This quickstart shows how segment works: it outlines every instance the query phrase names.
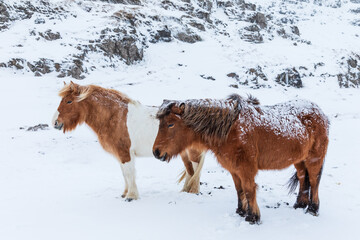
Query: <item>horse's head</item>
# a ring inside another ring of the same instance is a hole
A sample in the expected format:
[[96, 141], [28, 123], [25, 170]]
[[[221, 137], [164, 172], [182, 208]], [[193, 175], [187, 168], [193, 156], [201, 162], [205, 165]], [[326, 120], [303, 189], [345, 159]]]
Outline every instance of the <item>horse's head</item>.
[[81, 101], [83, 100], [82, 97], [85, 87], [79, 85], [72, 82], [68, 84], [63, 83], [66, 85], [60, 90], [59, 95], [62, 99], [60, 103], [56, 113], [54, 114], [53, 121], [53, 125], [55, 129], [66, 131], [70, 131], [76, 128], [77, 125], [84, 122], [85, 116], [83, 103]]
[[153, 146], [153, 153], [156, 158], [162, 161], [170, 161], [171, 158], [179, 154], [183, 151], [190, 145], [194, 138], [194, 132], [186, 125], [182, 119], [182, 117], [185, 108], [185, 104], [177, 101], [164, 100], [157, 114], [157, 117], [160, 121], [158, 133]]

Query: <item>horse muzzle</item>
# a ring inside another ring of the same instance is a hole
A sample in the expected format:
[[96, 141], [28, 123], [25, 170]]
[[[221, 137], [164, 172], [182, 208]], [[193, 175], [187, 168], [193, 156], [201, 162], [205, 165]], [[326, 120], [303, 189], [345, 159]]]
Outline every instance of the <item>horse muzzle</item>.
[[59, 122], [56, 120], [54, 123], [54, 128], [60, 130], [62, 130], [63, 126], [64, 126], [64, 124]]
[[166, 161], [167, 155], [167, 153], [166, 153], [162, 156], [160, 156], [160, 152], [159, 149], [155, 149], [153, 152], [154, 157], [160, 160], [161, 161]]
[[55, 129], [61, 130], [63, 128], [64, 124], [59, 122], [58, 119], [59, 115], [59, 111], [56, 111], [52, 119], [52, 124]]
[[160, 156], [159, 160], [165, 162], [163, 161], [167, 161], [167, 153], [166, 153], [161, 157]]

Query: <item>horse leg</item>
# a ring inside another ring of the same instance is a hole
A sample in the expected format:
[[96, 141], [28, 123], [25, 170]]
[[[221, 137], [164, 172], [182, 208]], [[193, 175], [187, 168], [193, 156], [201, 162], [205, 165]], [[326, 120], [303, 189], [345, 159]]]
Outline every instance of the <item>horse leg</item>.
[[259, 223], [260, 221], [260, 212], [256, 199], [256, 190], [257, 186], [254, 179], [257, 172], [253, 173], [248, 169], [243, 169], [244, 170], [239, 174], [238, 175], [241, 181], [241, 185], [246, 197], [248, 205], [246, 219], [245, 217], [245, 221], [247, 221], [251, 224]]
[[309, 176], [304, 162], [301, 162], [294, 165], [297, 171], [296, 173], [300, 184], [299, 191], [296, 202], [293, 207], [296, 209], [299, 208], [305, 208], [308, 206], [309, 202], [309, 193], [310, 187]]
[[120, 166], [123, 174], [125, 185], [124, 191], [122, 195], [120, 196], [123, 198], [125, 198], [128, 192], [128, 185], [127, 178], [125, 176], [124, 172], [125, 170], [123, 169], [123, 165], [124, 164], [120, 163]]
[[307, 170], [309, 174], [309, 179], [311, 188], [310, 201], [308, 208], [306, 212], [316, 216], [318, 215], [319, 205], [319, 199], [318, 192], [320, 180], [321, 177], [324, 158], [318, 157], [311, 157], [313, 158], [309, 158], [305, 161], [305, 165]]
[[126, 191], [126, 201], [130, 201], [138, 199], [139, 196], [136, 183], [135, 176], [135, 160], [134, 162], [135, 157], [134, 154], [130, 154], [130, 161], [124, 162], [121, 161], [121, 167], [125, 181], [125, 188], [124, 195]]
[[193, 177], [194, 171], [193, 166], [190, 160], [189, 161], [189, 156], [187, 150], [186, 150], [180, 154], [183, 161], [185, 167], [185, 171], [182, 173], [180, 178], [178, 182], [180, 183], [185, 177], [185, 182], [182, 190], [180, 191], [186, 192], [190, 192], [190, 188], [189, 184], [188, 184], [191, 177], [192, 175]]
[[236, 210], [236, 214], [237, 212], [241, 217], [245, 217], [247, 210], [247, 201], [241, 185], [241, 181], [239, 177], [236, 174], [232, 173], [231, 173], [235, 186], [237, 192], [238, 200], [238, 206]]
[[203, 165], [205, 156], [205, 152], [200, 152], [196, 150], [190, 149], [188, 153], [189, 153], [189, 160], [191, 161], [194, 172], [190, 179], [189, 178], [188, 185], [189, 189], [189, 193], [199, 193], [200, 191], [200, 178], [201, 172]]

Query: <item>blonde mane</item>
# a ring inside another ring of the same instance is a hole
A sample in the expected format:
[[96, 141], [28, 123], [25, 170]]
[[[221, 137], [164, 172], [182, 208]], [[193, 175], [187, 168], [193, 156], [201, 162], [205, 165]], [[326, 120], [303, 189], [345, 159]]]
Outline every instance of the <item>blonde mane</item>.
[[111, 93], [119, 97], [124, 101], [133, 103], [137, 102], [133, 100], [125, 94], [116, 90], [103, 88], [99, 86], [94, 85], [90, 85], [82, 86], [77, 84], [69, 83], [64, 86], [58, 93], [61, 98], [63, 98], [75, 92], [78, 96], [76, 97], [76, 101], [79, 102], [84, 100], [88, 98], [92, 93], [97, 92], [106, 92]]

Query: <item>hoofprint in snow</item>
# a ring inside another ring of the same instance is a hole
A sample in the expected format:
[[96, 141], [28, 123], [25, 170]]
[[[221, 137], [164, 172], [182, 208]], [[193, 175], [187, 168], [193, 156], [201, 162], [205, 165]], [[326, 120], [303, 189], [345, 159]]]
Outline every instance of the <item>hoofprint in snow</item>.
[[[334, 58], [345, 52], [358, 51], [357, 27], [347, 25], [354, 15], [348, 15], [348, 6], [357, 4], [348, 2], [339, 11], [323, 6], [311, 21], [300, 21], [299, 26], [303, 33], [302, 37], [312, 41], [312, 45], [297, 48], [279, 39], [260, 45], [252, 45], [239, 40], [222, 38], [220, 43], [205, 34], [204, 41], [190, 45], [178, 42], [153, 44], [146, 51], [144, 61], [134, 66], [119, 65], [117, 69], [97, 69], [79, 84], [95, 84], [119, 90], [147, 105], [160, 105], [164, 99], [223, 98], [234, 92], [243, 95], [248, 93], [258, 97], [264, 106], [294, 99], [308, 99], [318, 104], [330, 118], [330, 140], [320, 187], [320, 216], [314, 217], [292, 207], [296, 196], [287, 194], [285, 184], [293, 172], [293, 167], [283, 171], [264, 171], [259, 173], [256, 179], [258, 186], [258, 202], [262, 215], [262, 225], [252, 227], [235, 213], [236, 195], [231, 176], [219, 166], [211, 153], [207, 154], [201, 178], [201, 195], [180, 193], [181, 186], [176, 184], [177, 176], [184, 166], [179, 158], [173, 160], [169, 165], [152, 158], [141, 158], [136, 161], [137, 179], [141, 199], [130, 203], [124, 202], [121, 196], [124, 182], [118, 164], [111, 155], [104, 152], [91, 130], [83, 125], [73, 132], [65, 135], [51, 128], [35, 132], [25, 131], [26, 127], [44, 123], [51, 124], [51, 118], [59, 103], [58, 91], [62, 88], [64, 79], [58, 79], [53, 73], [41, 78], [32, 77], [27, 73], [10, 69], [0, 69], [3, 90], [0, 96], [0, 107], [2, 114], [0, 121], [0, 227], [0, 239], [117, 239], [121, 238], [144, 239], [234, 239], [244, 238], [261, 239], [271, 236], [277, 239], [317, 239], [325, 236], [329, 239], [351, 239], [360, 234], [357, 224], [360, 211], [360, 189], [357, 181], [360, 164], [357, 157], [360, 140], [360, 110], [355, 106], [360, 100], [358, 89], [339, 89], [336, 77], [303, 77], [304, 88], [300, 90], [275, 86], [256, 90], [241, 86], [237, 89], [227, 87], [233, 82], [225, 75], [246, 65], [251, 66], [259, 61], [270, 65], [270, 79], [275, 75], [276, 69], [288, 65], [304, 64], [314, 59], [327, 62], [321, 69], [324, 73], [336, 74], [339, 66], [333, 64]], [[33, 23], [34, 18], [17, 23], [10, 32], [1, 32], [0, 58], [6, 60], [16, 55], [26, 57], [52, 55], [61, 57], [64, 52], [45, 43], [40, 44], [25, 43], [23, 51], [14, 47], [20, 41], [26, 41], [25, 33]], [[216, 82], [201, 78], [202, 74], [215, 77]], [[313, 4], [302, 10], [310, 15]], [[86, 24], [72, 25], [81, 28], [88, 28]], [[271, 1], [266, 1], [263, 5], [271, 5]], [[72, 6], [75, 11], [81, 11], [76, 6]]]

